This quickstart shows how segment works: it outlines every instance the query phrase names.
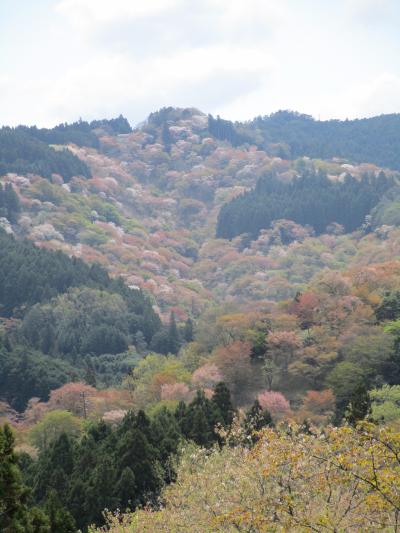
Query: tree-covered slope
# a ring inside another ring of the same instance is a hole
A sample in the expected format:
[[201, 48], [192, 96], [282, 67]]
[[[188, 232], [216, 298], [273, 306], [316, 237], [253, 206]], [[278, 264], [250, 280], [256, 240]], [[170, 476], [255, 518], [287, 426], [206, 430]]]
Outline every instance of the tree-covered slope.
[[317, 120], [307, 115], [286, 111], [279, 111], [268, 116], [258, 117], [249, 123], [243, 124], [238, 128], [249, 128], [253, 135], [260, 134], [265, 145], [276, 143], [287, 145], [282, 147], [282, 153], [286, 153], [289, 158], [296, 158], [302, 156], [308, 156], [313, 158], [330, 159], [334, 157], [349, 159], [353, 163], [369, 162], [384, 167], [395, 169], [400, 169], [400, 114], [383, 115], [370, 118], [350, 120], [331, 120], [323, 121]]
[[60, 174], [67, 182], [74, 176], [92, 177], [89, 167], [69, 150], [65, 148], [61, 149], [55, 149], [51, 145], [59, 145], [74, 144], [81, 146], [99, 147], [98, 136], [93, 132], [97, 128], [115, 134], [132, 132], [128, 121], [122, 116], [115, 119], [94, 121], [90, 123], [81, 121], [70, 124], [61, 124], [53, 128], [43, 128], [20, 126], [15, 128], [5, 127], [0, 128], [0, 175], [10, 172], [22, 174], [31, 173], [50, 178], [52, 174]]
[[26, 240], [17, 240], [0, 229], [0, 314], [4, 328], [3, 342], [0, 347], [0, 397], [18, 409], [23, 409], [30, 398], [34, 396], [45, 399], [51, 390], [80, 376], [93, 363], [88, 363], [87, 357], [126, 352], [139, 332], [145, 342], [150, 343], [155, 333], [161, 329], [161, 323], [150, 302], [140, 290], [129, 289], [120, 278], [111, 279], [105, 270], [96, 264], [89, 266], [80, 259], [72, 258], [61, 252], [41, 249]]
[[[152, 532], [160, 525], [212, 528], [221, 495], [228, 497], [222, 519], [229, 529], [236, 492], [230, 492], [245, 469], [241, 493], [257, 521], [259, 504], [278, 516], [269, 499], [279, 489], [282, 502], [286, 492], [269, 477], [288, 447], [299, 467], [295, 517], [316, 504], [316, 516], [307, 515], [311, 526], [318, 528], [319, 494], [328, 495], [331, 481], [344, 480], [340, 493], [345, 500], [356, 494], [367, 514], [376, 497], [363, 499], [363, 488], [351, 486], [332, 469], [333, 479], [328, 482], [300, 444], [331, 457], [321, 438], [312, 436], [314, 425], [327, 433], [328, 424], [354, 423], [371, 413], [378, 433], [385, 423], [398, 428], [400, 375], [400, 222], [397, 172], [368, 163], [352, 164], [344, 160], [291, 158], [286, 143], [266, 141], [259, 127], [211, 118], [197, 110], [167, 108], [153, 114], [132, 132], [125, 121], [65, 124], [52, 130], [20, 130], [41, 143], [67, 143], [70, 151], [90, 168], [91, 177], [73, 175], [69, 180], [59, 175], [7, 174], [1, 176], [0, 224], [10, 235], [0, 234], [0, 393], [0, 416], [10, 420], [16, 431], [19, 454], [19, 464], [32, 496], [27, 505], [38, 513], [36, 505], [52, 519], [73, 518], [84, 531], [90, 522], [103, 524], [102, 509], [117, 510], [162, 502], [161, 513], [139, 512], [132, 518]], [[300, 432], [269, 432], [272, 453], [261, 454], [266, 491], [254, 505], [255, 486], [260, 487], [257, 454], [267, 442], [252, 430], [281, 423], [300, 423]], [[190, 456], [194, 443], [208, 449], [194, 453], [210, 459], [211, 471], [200, 461], [193, 471], [178, 470], [178, 484], [163, 492], [163, 486], [176, 480], [174, 453], [184, 445]], [[304, 466], [321, 481], [312, 494], [300, 467]], [[177, 516], [168, 499], [168, 492], [184, 504], [184, 515]], [[229, 212], [223, 231], [234, 232], [215, 238], [217, 220]], [[345, 427], [343, 446], [355, 446], [356, 434]], [[242, 512], [243, 527], [258, 527]], [[215, 497], [216, 507], [211, 510], [202, 503]], [[201, 482], [192, 495], [193, 475]], [[338, 506], [329, 503], [324, 509], [328, 514]], [[292, 520], [285, 511], [284, 529]], [[239, 417], [230, 432], [233, 414]], [[358, 449], [362, 459], [365, 442]], [[232, 446], [223, 446], [227, 436]], [[218, 487], [216, 498], [210, 486]]]
[[358, 180], [349, 175], [345, 176], [343, 181], [334, 181], [322, 173], [305, 172], [288, 183], [280, 181], [272, 173], [259, 179], [254, 190], [241, 195], [222, 207], [218, 217], [217, 230], [217, 237], [231, 238], [247, 232], [256, 238], [262, 229], [268, 229], [273, 221], [282, 219], [291, 220], [299, 224], [312, 227], [318, 235], [327, 231], [328, 226], [333, 223], [340, 224], [346, 232], [351, 232], [360, 227], [369, 213], [378, 203], [380, 199], [395, 183], [393, 179], [388, 179], [383, 172], [376, 177], [367, 175]]

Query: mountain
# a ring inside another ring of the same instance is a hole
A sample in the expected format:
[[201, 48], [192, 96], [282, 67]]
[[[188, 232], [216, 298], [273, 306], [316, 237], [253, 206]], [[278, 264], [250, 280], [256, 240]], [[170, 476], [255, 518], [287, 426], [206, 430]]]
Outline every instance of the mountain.
[[[193, 524], [196, 507], [187, 489], [182, 496], [178, 484], [163, 490], [178, 477], [184, 487], [194, 486], [192, 477], [203, 472], [207, 487], [222, 478], [221, 493], [231, 494], [220, 466], [226, 460], [233, 477], [238, 476], [237, 463], [257, 475], [252, 458], [269, 457], [268, 446], [273, 446], [276, 460], [289, 448], [294, 460], [320, 474], [314, 461], [303, 453], [305, 444], [327, 457], [337, 441], [354, 448], [356, 471], [365, 467], [366, 441], [354, 430], [329, 426], [353, 425], [371, 416], [378, 432], [398, 427], [400, 374], [400, 187], [396, 163], [397, 115], [349, 122], [322, 122], [287, 111], [242, 124], [212, 117], [196, 109], [163, 108], [133, 129], [124, 118], [63, 124], [52, 129], [2, 128], [0, 135], [0, 416], [12, 423], [17, 437], [18, 467], [34, 518], [41, 512], [68, 525], [67, 532], [104, 524], [103, 508], [111, 512], [167, 502], [161, 513], [139, 512], [133, 518], [153, 531], [158, 520], [169, 520], [172, 530], [181, 519], [168, 496], [181, 497], [188, 512], [182, 523]], [[344, 495], [357, 494], [365, 506], [365, 516], [379, 516], [370, 507], [377, 499], [364, 500], [361, 485]], [[207, 456], [217, 468], [193, 470], [190, 460]], [[7, 441], [9, 462], [16, 463], [8, 430], [2, 430], [0, 444]], [[184, 440], [187, 444], [179, 468], [172, 459]], [[291, 435], [272, 428], [283, 422], [293, 424]], [[208, 512], [198, 514], [205, 528], [214, 527]], [[392, 463], [374, 440], [374, 453]], [[307, 495], [308, 482], [299, 476], [299, 488]], [[268, 477], [268, 494], [277, 487]], [[300, 509], [310, 505], [299, 497]], [[327, 441], [318, 438], [322, 428]]]
[[400, 145], [400, 114], [383, 115], [370, 118], [350, 120], [330, 120], [324, 121], [316, 120], [307, 115], [288, 111], [280, 111], [269, 116], [255, 118], [248, 126], [253, 132], [261, 135], [265, 146], [275, 143], [286, 145], [282, 149], [287, 151], [289, 157], [294, 158], [302, 156], [325, 159], [338, 158], [344, 158], [356, 163], [367, 162], [398, 170], [400, 169], [399, 149]]
[[[239, 146], [223, 139], [237, 129], [245, 128], [240, 135], [253, 135], [255, 121], [241, 127], [220, 119], [213, 119], [194, 109], [166, 108], [149, 116], [148, 120], [132, 132], [123, 117], [113, 127], [106, 121], [59, 126], [53, 130], [29, 130], [39, 142], [58, 140], [61, 131], [63, 141], [74, 140], [75, 144], [68, 144], [68, 152], [89, 170], [89, 174], [71, 177], [54, 172], [50, 175], [8, 173], [3, 179], [3, 183], [11, 183], [20, 197], [21, 217], [12, 230], [19, 236], [28, 237], [41, 246], [58, 249], [92, 262], [97, 261], [114, 274], [122, 275], [129, 285], [139, 287], [149, 293], [166, 320], [171, 309], [183, 320], [191, 312], [197, 314], [206, 307], [210, 299], [228, 296], [238, 301], [260, 299], [261, 293], [268, 299], [278, 297], [271, 289], [271, 279], [277, 284], [286, 283], [279, 257], [269, 261], [265, 252], [266, 236], [260, 236], [260, 230], [271, 231], [270, 224], [274, 219], [291, 219], [300, 224], [310, 224], [310, 208], [316, 202], [309, 197], [302, 209], [309, 213], [307, 217], [291, 214], [285, 199], [285, 209], [266, 215], [266, 222], [250, 222], [256, 215], [251, 190], [255, 187], [258, 205], [261, 199], [259, 193], [260, 183], [267, 183], [271, 173], [282, 183], [296, 176], [319, 172], [327, 176], [327, 185], [338, 191], [337, 203], [344, 198], [339, 186], [345, 175], [353, 175], [356, 188], [362, 176], [378, 176], [382, 169], [371, 164], [357, 164], [335, 160], [283, 159], [248, 142]], [[340, 222], [350, 231], [362, 225], [365, 216], [377, 204], [390, 183], [396, 179], [396, 172], [385, 168], [386, 185], [362, 199], [359, 191], [348, 191], [353, 203], [358, 197], [359, 207], [349, 206], [342, 213], [353, 213], [353, 221], [346, 222], [342, 214], [335, 219], [336, 205], [329, 206], [332, 213], [317, 229], [318, 234], [331, 222]], [[217, 221], [222, 206], [238, 195], [232, 206], [243, 203], [242, 216], [251, 208], [252, 216], [240, 226], [227, 219], [228, 233], [223, 233], [221, 217], [233, 208], [226, 204]], [[214, 236], [232, 236], [249, 232], [253, 234], [253, 243], [220, 241]], [[312, 233], [306, 231], [301, 240], [312, 244]], [[268, 250], [273, 242], [275, 253], [279, 239], [268, 237]], [[243, 193], [249, 194], [249, 206], [245, 202]], [[300, 286], [294, 285], [291, 290], [294, 295]], [[391, 211], [385, 199], [385, 213]], [[379, 207], [380, 217], [385, 222], [385, 216]], [[316, 192], [314, 183], [309, 185]], [[56, 145], [52, 150], [59, 153]]]

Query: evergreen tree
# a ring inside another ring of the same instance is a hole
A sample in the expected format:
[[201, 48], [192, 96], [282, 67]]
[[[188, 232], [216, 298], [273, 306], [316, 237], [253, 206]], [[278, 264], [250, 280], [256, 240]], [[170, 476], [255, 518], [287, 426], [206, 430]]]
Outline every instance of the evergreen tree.
[[50, 533], [48, 527], [48, 520], [41, 512], [36, 509], [29, 510], [28, 506], [29, 494], [29, 490], [23, 485], [20, 471], [18, 467], [17, 460], [14, 450], [14, 437], [9, 426], [6, 425], [0, 429], [0, 532], [5, 533]]
[[212, 402], [205, 397], [204, 391], [198, 390], [195, 397], [188, 406], [181, 422], [181, 429], [184, 436], [189, 439], [202, 446], [210, 447], [217, 439], [214, 429], [216, 425], [221, 419], [221, 414], [217, 412]]
[[147, 439], [143, 433], [137, 429], [132, 429], [122, 436], [117, 446], [117, 460], [120, 473], [127, 467], [131, 468], [134, 475], [136, 488], [135, 497], [143, 503], [147, 494], [156, 494], [161, 485], [160, 469], [157, 460], [157, 452]]
[[86, 367], [85, 372], [85, 382], [89, 385], [95, 387], [97, 386], [96, 373], [90, 357], [86, 357], [85, 362]]
[[49, 517], [51, 532], [62, 533], [77, 533], [77, 529], [73, 518], [69, 512], [65, 510], [61, 503], [56, 491], [54, 490], [50, 490], [47, 497], [46, 503], [44, 508], [48, 519]]
[[[382, 182], [376, 178], [366, 175], [359, 180], [349, 175], [341, 182], [331, 180], [322, 172], [308, 171], [290, 182], [286, 183], [277, 178], [273, 173], [269, 173], [259, 179], [254, 189], [239, 196], [223, 206], [219, 213], [217, 227], [217, 237], [221, 237], [231, 239], [239, 235], [249, 233], [255, 239], [261, 230], [270, 228], [273, 221], [280, 219], [289, 219], [299, 224], [311, 226], [318, 235], [325, 232], [328, 225], [334, 222], [343, 225], [346, 231], [350, 232], [360, 227], [366, 216], [378, 203], [382, 196]], [[281, 244], [286, 244], [290, 243], [291, 236], [281, 231]], [[385, 192], [395, 183], [389, 179], [385, 185]]]
[[256, 399], [251, 407], [247, 412], [244, 422], [244, 427], [247, 433], [250, 437], [254, 444], [257, 440], [257, 435], [256, 433], [265, 427], [273, 426], [272, 416], [266, 408], [264, 411], [258, 400]]
[[123, 510], [129, 509], [133, 510], [136, 504], [135, 498], [136, 492], [136, 488], [135, 477], [130, 467], [125, 467], [122, 472], [120, 477], [116, 485], [115, 492], [116, 497], [118, 500], [118, 506]]
[[86, 519], [88, 523], [93, 523], [100, 525], [103, 520], [103, 512], [106, 508], [112, 511], [116, 509], [118, 504], [118, 500], [115, 495], [116, 470], [111, 457], [103, 453], [99, 458], [97, 465], [91, 474], [89, 481], [86, 487], [85, 502]]
[[151, 422], [150, 435], [151, 443], [158, 449], [158, 458], [167, 475], [167, 480], [170, 480], [170, 465], [169, 460], [171, 455], [177, 452], [178, 445], [182, 437], [178, 421], [172, 412], [166, 408], [162, 408], [153, 418]]
[[162, 128], [161, 135], [162, 141], [165, 147], [165, 151], [170, 154], [171, 149], [171, 145], [173, 140], [167, 123], [165, 122], [164, 121]]
[[71, 485], [70, 492], [68, 500], [68, 509], [71, 514], [74, 518], [77, 526], [80, 530], [84, 530], [87, 524], [86, 509], [86, 498], [87, 494], [86, 485], [79, 476], [74, 476]]
[[141, 330], [137, 331], [134, 337], [134, 343], [136, 350], [139, 354], [143, 354], [146, 353], [147, 347], [147, 343], [143, 333]]
[[183, 336], [186, 342], [191, 342], [194, 340], [193, 321], [192, 322], [191, 318], [188, 318], [185, 323], [183, 334]]
[[185, 402], [181, 400], [178, 404], [174, 414], [176, 420], [181, 431], [183, 431], [184, 423], [185, 418], [187, 413], [187, 407]]
[[231, 397], [230, 392], [228, 388], [225, 383], [221, 382], [215, 386], [214, 393], [212, 400], [213, 404], [222, 418], [224, 426], [227, 427], [231, 425], [233, 420], [234, 413], [234, 409], [231, 401]]
[[354, 391], [352, 395], [349, 403], [345, 413], [345, 418], [350, 425], [356, 426], [358, 422], [368, 417], [371, 413], [371, 401], [370, 396], [367, 389], [364, 384], [360, 384]]
[[173, 354], [177, 354], [181, 345], [180, 338], [175, 318], [175, 314], [172, 312], [170, 316], [170, 319], [168, 331], [168, 352]]

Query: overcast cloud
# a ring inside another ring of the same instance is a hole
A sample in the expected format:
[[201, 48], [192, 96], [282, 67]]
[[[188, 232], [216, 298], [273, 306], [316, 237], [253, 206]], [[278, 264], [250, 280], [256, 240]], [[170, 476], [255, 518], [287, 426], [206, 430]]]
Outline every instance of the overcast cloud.
[[400, 111], [400, 63], [399, 44], [400, 2], [394, 0], [237, 0], [0, 0], [0, 123], [13, 125], [21, 123], [47, 125], [84, 118], [88, 120], [124, 114], [134, 124], [145, 119], [149, 113], [163, 106], [191, 106], [232, 119], [244, 120], [281, 109], [292, 109], [322, 118], [353, 118]]

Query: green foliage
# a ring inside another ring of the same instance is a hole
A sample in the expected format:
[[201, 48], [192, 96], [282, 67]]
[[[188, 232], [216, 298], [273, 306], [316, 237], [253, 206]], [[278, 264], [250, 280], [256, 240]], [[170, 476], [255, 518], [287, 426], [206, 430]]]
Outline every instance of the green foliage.
[[234, 409], [232, 404], [230, 392], [228, 388], [225, 383], [221, 382], [215, 386], [212, 402], [217, 410], [218, 410], [222, 418], [224, 427], [228, 427], [232, 424], [234, 415]]
[[400, 385], [388, 386], [390, 385], [384, 385], [383, 387], [371, 390], [370, 393], [373, 420], [384, 423], [388, 423], [400, 420]]
[[[135, 334], [141, 330], [146, 342], [150, 342], [153, 336], [161, 326], [160, 319], [153, 310], [150, 302], [141, 291], [131, 291], [121, 279], [110, 279], [106, 271], [98, 265], [89, 266], [79, 259], [71, 258], [61, 252], [53, 252], [38, 248], [28, 241], [18, 241], [0, 230], [0, 295], [1, 315], [7, 317], [24, 316], [21, 327], [8, 350], [0, 346], [0, 396], [18, 410], [23, 409], [30, 398], [35, 396], [45, 400], [51, 390], [78, 378], [86, 368], [85, 355], [90, 354], [96, 356], [125, 352]], [[97, 361], [97, 373], [104, 369], [104, 381], [109, 383], [122, 378], [122, 373], [131, 369], [134, 363], [127, 354], [112, 361], [108, 358]], [[80, 370], [74, 369], [67, 362], [59, 360], [61, 356], [80, 366]], [[38, 304], [52, 299], [51, 303]], [[22, 347], [21, 342], [30, 345]]]
[[208, 129], [210, 134], [216, 138], [221, 140], [230, 142], [234, 146], [238, 146], [247, 142], [251, 142], [251, 137], [245, 134], [239, 133], [232, 122], [227, 120], [221, 119], [218, 115], [216, 119], [211, 116], [213, 115], [208, 115]]
[[[0, 530], [4, 533], [51, 533], [50, 524], [46, 516], [38, 508], [28, 508], [30, 494], [28, 488], [23, 484], [21, 475], [14, 450], [14, 439], [10, 426], [6, 425], [0, 428]], [[76, 530], [71, 530], [72, 533]]]
[[77, 529], [76, 530], [75, 522], [73, 518], [69, 512], [63, 507], [59, 498], [55, 490], [50, 490], [44, 508], [45, 511], [50, 523], [50, 531], [60, 533], [76, 533]]
[[272, 174], [260, 178], [254, 190], [243, 194], [222, 207], [218, 217], [217, 236], [231, 239], [236, 236], [245, 233], [250, 233], [254, 238], [258, 235], [261, 229], [269, 228], [273, 220], [284, 219], [292, 220], [296, 223], [313, 227], [317, 234], [323, 233], [329, 224], [335, 222], [343, 225], [346, 231], [351, 232], [362, 224], [366, 216], [377, 203], [384, 192], [393, 185], [393, 181], [389, 179], [382, 173], [378, 178], [366, 176], [360, 181], [348, 175], [343, 182], [333, 181], [321, 173], [312, 173], [308, 172], [288, 183], [281, 182]]
[[118, 427], [112, 429], [102, 421], [88, 426], [86, 433], [79, 437], [81, 426], [72, 414], [61, 411], [50, 412], [31, 431], [31, 440], [39, 449], [38, 460], [21, 461], [26, 481], [32, 489], [35, 503], [43, 506], [53, 524], [59, 521], [61, 516], [66, 516], [65, 523], [69, 527], [72, 522], [66, 511], [70, 512], [78, 527], [85, 531], [90, 522], [100, 525], [104, 522], [102, 512], [106, 507], [109, 511], [132, 509], [145, 504], [155, 503], [163, 486], [175, 479], [173, 456], [177, 454], [183, 439], [189, 439], [200, 445], [211, 447], [221, 440], [216, 430], [217, 423], [229, 429], [233, 419], [233, 410], [229, 392], [225, 384], [221, 383], [216, 387], [213, 399], [207, 399], [201, 390], [187, 407], [182, 402], [174, 411], [161, 406], [150, 418], [142, 411], [128, 413]]
[[[42, 420], [35, 425], [30, 432], [30, 442], [39, 449], [44, 451], [49, 449], [52, 443], [60, 438], [64, 434], [72, 436], [79, 434], [82, 428], [81, 420], [67, 411], [58, 410], [47, 413]], [[61, 444], [59, 440], [57, 444]]]
[[[110, 510], [133, 508], [156, 497], [168, 473], [168, 461], [169, 453], [177, 450], [180, 434], [168, 431], [168, 424], [176, 425], [172, 415], [163, 428], [166, 434], [162, 435], [156, 429], [160, 416], [151, 421], [141, 411], [138, 414], [129, 413], [119, 428], [112, 430], [102, 422], [91, 427], [86, 435], [79, 439], [72, 439], [61, 433], [58, 437], [54, 435], [45, 448], [41, 448], [37, 461], [27, 467], [25, 475], [33, 489], [33, 494], [36, 502], [44, 506], [51, 519], [59, 521], [61, 516], [65, 516], [65, 510], [60, 508], [60, 504], [72, 514], [78, 527], [85, 531], [90, 523], [103, 524], [102, 512], [106, 508]], [[67, 517], [64, 522], [69, 527], [73, 522]], [[168, 438], [171, 446], [166, 450]]]
[[20, 209], [20, 201], [11, 184], [7, 183], [3, 189], [3, 184], [0, 184], [0, 217], [4, 217], [8, 219], [12, 223], [16, 223]]
[[[35, 306], [27, 313], [22, 325], [22, 333], [33, 346], [44, 349], [44, 342], [49, 346], [48, 353], [55, 354], [59, 353], [73, 359], [79, 354], [89, 354], [100, 355], [104, 353], [120, 353], [125, 351], [128, 345], [126, 336], [129, 332], [128, 309], [123, 299], [120, 295], [94, 289], [84, 288], [80, 289], [74, 289], [65, 294], [60, 296], [50, 304], [39, 306]], [[46, 342], [49, 337], [50, 341]]]
[[17, 346], [9, 350], [4, 346], [0, 346], [0, 397], [5, 400], [15, 409], [22, 412], [30, 398], [34, 397], [38, 397], [43, 400], [47, 400], [51, 390], [58, 388], [67, 382], [76, 380], [79, 376], [79, 372], [66, 362], [44, 355], [29, 348]]
[[339, 362], [328, 375], [326, 379], [326, 383], [329, 388], [332, 388], [336, 398], [337, 412], [337, 417], [340, 421], [345, 409], [351, 400], [353, 393], [365, 384], [366, 378], [364, 370], [357, 364], [350, 362]]
[[30, 134], [29, 129], [4, 127], [0, 129], [0, 175], [12, 172], [21, 174], [32, 173], [40, 175], [49, 179], [52, 173], [57, 173], [63, 176], [64, 180], [69, 181], [73, 176], [80, 175], [87, 178], [91, 177], [89, 167], [68, 149], [56, 150], [50, 147], [45, 143], [39, 140], [34, 136]]
[[[394, 321], [400, 317], [400, 291], [395, 291], [393, 292], [386, 292], [379, 306], [375, 309], [375, 313], [378, 320], [379, 321], [389, 320]], [[388, 331], [391, 332], [391, 328], [389, 327]]]
[[289, 157], [307, 156], [314, 158], [329, 159], [335, 157], [347, 158], [354, 162], [370, 162], [385, 167], [400, 169], [400, 140], [398, 132], [400, 127], [400, 114], [381, 115], [371, 118], [341, 121], [337, 120], [322, 121], [316, 120], [307, 115], [288, 111], [280, 111], [269, 116], [258, 117], [251, 122], [250, 130], [260, 131], [264, 140], [264, 146], [274, 143], [281, 143], [289, 147]]
[[[97, 279], [99, 267], [91, 267], [78, 258], [70, 258], [62, 252], [54, 252], [39, 248], [29, 241], [16, 240], [0, 230], [0, 248], [2, 252], [0, 256], [0, 295], [1, 315], [10, 316], [16, 313], [18, 309], [46, 300], [66, 291], [71, 287], [81, 285], [96, 286], [100, 284]], [[104, 271], [107, 286], [112, 283]]]
[[209, 447], [219, 440], [219, 437], [215, 430], [217, 425], [229, 427], [232, 422], [234, 412], [229, 391], [224, 383], [219, 383], [216, 387], [212, 400], [208, 400], [203, 391], [198, 390], [194, 399], [186, 406], [182, 402], [178, 406], [175, 415], [182, 433], [185, 438], [193, 441], [202, 446]]
[[253, 444], [257, 442], [258, 438], [257, 432], [261, 430], [266, 427], [272, 427], [274, 426], [271, 414], [269, 412], [267, 409], [263, 409], [258, 400], [256, 399], [250, 409], [246, 412], [246, 416], [244, 422], [244, 428], [247, 434], [250, 438]]
[[356, 388], [353, 392], [351, 396], [350, 401], [345, 413], [345, 418], [350, 425], [356, 426], [359, 422], [363, 420], [371, 414], [371, 399], [367, 389], [363, 384]]
[[153, 338], [150, 346], [151, 350], [165, 355], [170, 354], [177, 354], [182, 344], [181, 336], [178, 330], [176, 323], [175, 317], [173, 313], [171, 313], [168, 327], [165, 327], [159, 330], [159, 331]]

